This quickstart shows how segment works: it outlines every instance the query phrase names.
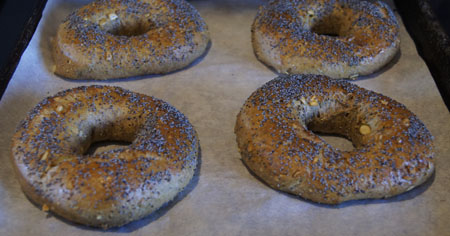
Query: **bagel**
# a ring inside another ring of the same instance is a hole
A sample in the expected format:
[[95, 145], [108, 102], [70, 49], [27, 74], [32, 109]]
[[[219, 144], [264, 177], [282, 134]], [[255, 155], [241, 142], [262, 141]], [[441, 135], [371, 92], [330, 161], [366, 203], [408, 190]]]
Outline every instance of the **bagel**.
[[355, 78], [360, 75], [366, 75], [378, 70], [391, 60], [398, 51], [400, 42], [399, 35], [399, 26], [395, 16], [389, 6], [382, 2], [371, 3], [357, 0], [274, 0], [260, 8], [252, 26], [252, 43], [257, 58], [280, 73], [295, 74], [321, 74], [335, 79], [344, 78]]
[[[196, 132], [186, 117], [168, 103], [152, 97], [128, 91], [118, 87], [100, 86], [90, 86], [71, 89], [59, 93], [40, 102], [20, 124], [12, 140], [12, 162], [23, 190], [30, 200], [42, 206], [43, 211], [49, 210], [69, 220], [86, 225], [105, 228], [120, 226], [148, 215], [175, 197], [191, 180], [197, 167], [199, 144]], [[116, 140], [132, 142], [128, 146], [94, 154], [84, 154], [91, 143], [105, 140]]]
[[[408, 191], [424, 182], [434, 171], [433, 137], [422, 122], [403, 105], [385, 96], [359, 87], [345, 81], [334, 80], [320, 75], [297, 75], [279, 77], [267, 83], [253, 93], [246, 101], [237, 117], [235, 128], [237, 143], [245, 165], [272, 188], [294, 194], [318, 203], [336, 204], [350, 200], [372, 198], [386, 198]], [[313, 132], [337, 134], [351, 140], [355, 148], [350, 151], [342, 151], [333, 147]]]
[[55, 64], [55, 74], [72, 79], [95, 79], [100, 80], [150, 74], [162, 74], [174, 71], [187, 66], [206, 51], [209, 40], [209, 32], [206, 24], [195, 8], [184, 0], [98, 0], [82, 7], [68, 16], [59, 27], [53, 44], [53, 56]]

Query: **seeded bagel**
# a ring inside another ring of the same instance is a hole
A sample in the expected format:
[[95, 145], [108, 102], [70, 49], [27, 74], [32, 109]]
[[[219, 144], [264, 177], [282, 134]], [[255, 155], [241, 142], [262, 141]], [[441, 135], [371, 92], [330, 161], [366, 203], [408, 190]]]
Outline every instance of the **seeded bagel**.
[[[235, 130], [238, 145], [243, 161], [251, 171], [273, 188], [300, 196], [320, 203], [337, 204], [348, 200], [372, 198], [385, 198], [408, 191], [424, 182], [434, 171], [433, 137], [421, 121], [403, 105], [385, 96], [359, 87], [345, 81], [333, 80], [327, 77], [318, 75], [298, 75], [279, 77], [267, 83], [253, 93], [247, 100], [238, 115]], [[351, 151], [342, 151], [331, 146], [313, 132], [336, 134], [341, 135], [352, 141], [355, 148]]]
[[195, 8], [184, 0], [97, 0], [71, 13], [59, 27], [54, 43], [53, 54], [56, 74], [70, 79], [96, 79], [100, 80], [150, 74], [162, 74], [177, 70], [187, 66], [204, 53], [209, 42], [209, 34], [207, 26]]
[[[176, 196], [192, 179], [197, 164], [199, 144], [196, 132], [185, 116], [164, 101], [148, 96], [128, 91], [118, 87], [100, 86], [73, 88], [59, 93], [40, 102], [20, 124], [12, 140], [12, 162], [23, 190], [30, 200], [42, 206], [43, 210], [53, 212], [69, 220], [86, 225], [106, 228], [120, 226], [148, 215]], [[128, 146], [94, 154], [84, 154], [91, 143], [105, 140], [132, 142]]]
[[280, 73], [297, 74], [317, 74], [326, 75], [332, 78], [355, 78], [360, 75], [366, 75], [378, 70], [391, 60], [398, 51], [400, 42], [399, 35], [399, 26], [395, 16], [389, 6], [382, 2], [371, 3], [357, 0], [273, 0], [260, 8], [252, 26], [252, 40], [255, 53], [260, 60]]

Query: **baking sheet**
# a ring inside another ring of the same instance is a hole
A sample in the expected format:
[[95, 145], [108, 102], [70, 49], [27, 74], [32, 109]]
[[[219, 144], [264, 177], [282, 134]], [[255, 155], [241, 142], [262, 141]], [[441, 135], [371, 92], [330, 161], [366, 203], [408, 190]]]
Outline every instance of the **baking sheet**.
[[[0, 235], [116, 235], [120, 233], [129, 233], [133, 235], [450, 235], [450, 187], [450, 163], [448, 159], [450, 143], [450, 116], [440, 96], [427, 67], [419, 56], [411, 39], [402, 25], [401, 32], [401, 52], [384, 70], [354, 82], [363, 87], [385, 94], [404, 104], [423, 121], [435, 137], [436, 172], [432, 179], [416, 189], [391, 199], [354, 201], [335, 206], [317, 204], [271, 189], [251, 175], [242, 163], [237, 148], [233, 131], [236, 115], [247, 97], [256, 89], [277, 75], [254, 57], [250, 39], [250, 27], [258, 6], [266, 2], [259, 0], [198, 0], [190, 1], [199, 11], [209, 26], [213, 43], [207, 54], [186, 69], [163, 76], [144, 76], [107, 82], [77, 81], [63, 79], [50, 73], [53, 63], [50, 54], [50, 38], [55, 34], [58, 23], [72, 10], [89, 2], [85, 0], [49, 0], [40, 23], [14, 74], [0, 103], [0, 125], [2, 134], [0, 142]], [[115, 85], [160, 98], [172, 104], [187, 116], [198, 132], [202, 150], [202, 165], [198, 175], [185, 192], [172, 204], [143, 219], [119, 228], [104, 231], [74, 224], [42, 211], [28, 200], [22, 192], [14, 175], [10, 161], [10, 140], [18, 123], [34, 105], [45, 97], [64, 89], [90, 84], [104, 84]]]

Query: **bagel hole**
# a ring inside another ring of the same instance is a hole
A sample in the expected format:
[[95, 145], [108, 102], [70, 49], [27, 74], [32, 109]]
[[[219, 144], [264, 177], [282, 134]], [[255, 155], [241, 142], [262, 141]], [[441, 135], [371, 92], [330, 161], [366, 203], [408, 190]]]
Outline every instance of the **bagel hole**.
[[338, 37], [343, 36], [341, 30], [341, 21], [338, 17], [330, 16], [319, 21], [312, 25], [311, 30], [313, 32], [319, 35], [322, 35], [332, 37]]
[[126, 22], [119, 21], [115, 22], [111, 22], [110, 24], [105, 24], [103, 27], [105, 31], [113, 35], [130, 37], [131, 36], [137, 36], [142, 35], [156, 27], [154, 23], [150, 21], [142, 22]]
[[99, 141], [91, 143], [90, 145], [83, 154], [84, 155], [94, 155], [99, 153], [106, 152], [112, 150], [126, 147], [132, 144], [130, 143], [132, 142], [124, 141], [117, 141], [108, 140], [104, 141]]
[[347, 152], [352, 151], [355, 149], [355, 146], [354, 146], [352, 141], [341, 135], [337, 134], [327, 134], [313, 131], [315, 134], [319, 136], [334, 148], [343, 151]]
[[321, 138], [326, 142], [336, 149], [343, 151], [352, 151], [358, 148], [360, 144], [358, 138], [353, 134], [352, 129], [355, 125], [354, 123], [357, 119], [356, 114], [357, 114], [356, 110], [349, 109], [351, 110], [347, 110], [334, 113], [330, 111], [321, 114], [317, 113], [306, 125], [308, 129]]

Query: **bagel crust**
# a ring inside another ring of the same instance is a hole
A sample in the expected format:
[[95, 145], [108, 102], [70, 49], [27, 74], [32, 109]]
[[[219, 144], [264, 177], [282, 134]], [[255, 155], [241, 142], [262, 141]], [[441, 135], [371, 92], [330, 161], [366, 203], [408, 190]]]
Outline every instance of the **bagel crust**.
[[[239, 149], [244, 163], [252, 172], [273, 188], [300, 196], [318, 203], [336, 204], [350, 200], [372, 198], [385, 198], [408, 191], [424, 182], [434, 171], [433, 137], [422, 122], [403, 105], [385, 96], [359, 87], [348, 82], [335, 80], [319, 75], [297, 75], [291, 76], [279, 77], [265, 84], [248, 98], [237, 117], [235, 129]], [[333, 147], [313, 132], [338, 134], [352, 141], [355, 148], [350, 151], [341, 151]]]
[[252, 26], [252, 37], [253, 47], [257, 58], [280, 73], [295, 74], [321, 74], [335, 79], [344, 78], [355, 78], [360, 75], [366, 75], [378, 70], [391, 60], [398, 51], [400, 42], [399, 35], [399, 26], [395, 16], [389, 6], [382, 2], [371, 3], [357, 0], [273, 0], [260, 8]]
[[[12, 140], [12, 161], [23, 190], [30, 200], [42, 206], [43, 211], [49, 210], [71, 221], [92, 226], [106, 228], [120, 226], [148, 215], [175, 197], [192, 180], [198, 161], [199, 143], [196, 132], [186, 117], [168, 103], [152, 97], [128, 91], [118, 87], [100, 86], [90, 86], [71, 89], [59, 93], [40, 102], [20, 124]], [[91, 143], [103, 140], [128, 141], [131, 145], [95, 154], [84, 154]]]
[[55, 74], [72, 79], [95, 79], [100, 80], [150, 74], [162, 74], [170, 72], [186, 67], [205, 52], [210, 41], [207, 25], [194, 7], [184, 0], [97, 0], [71, 13], [59, 27], [54, 41], [53, 54], [55, 65]]

